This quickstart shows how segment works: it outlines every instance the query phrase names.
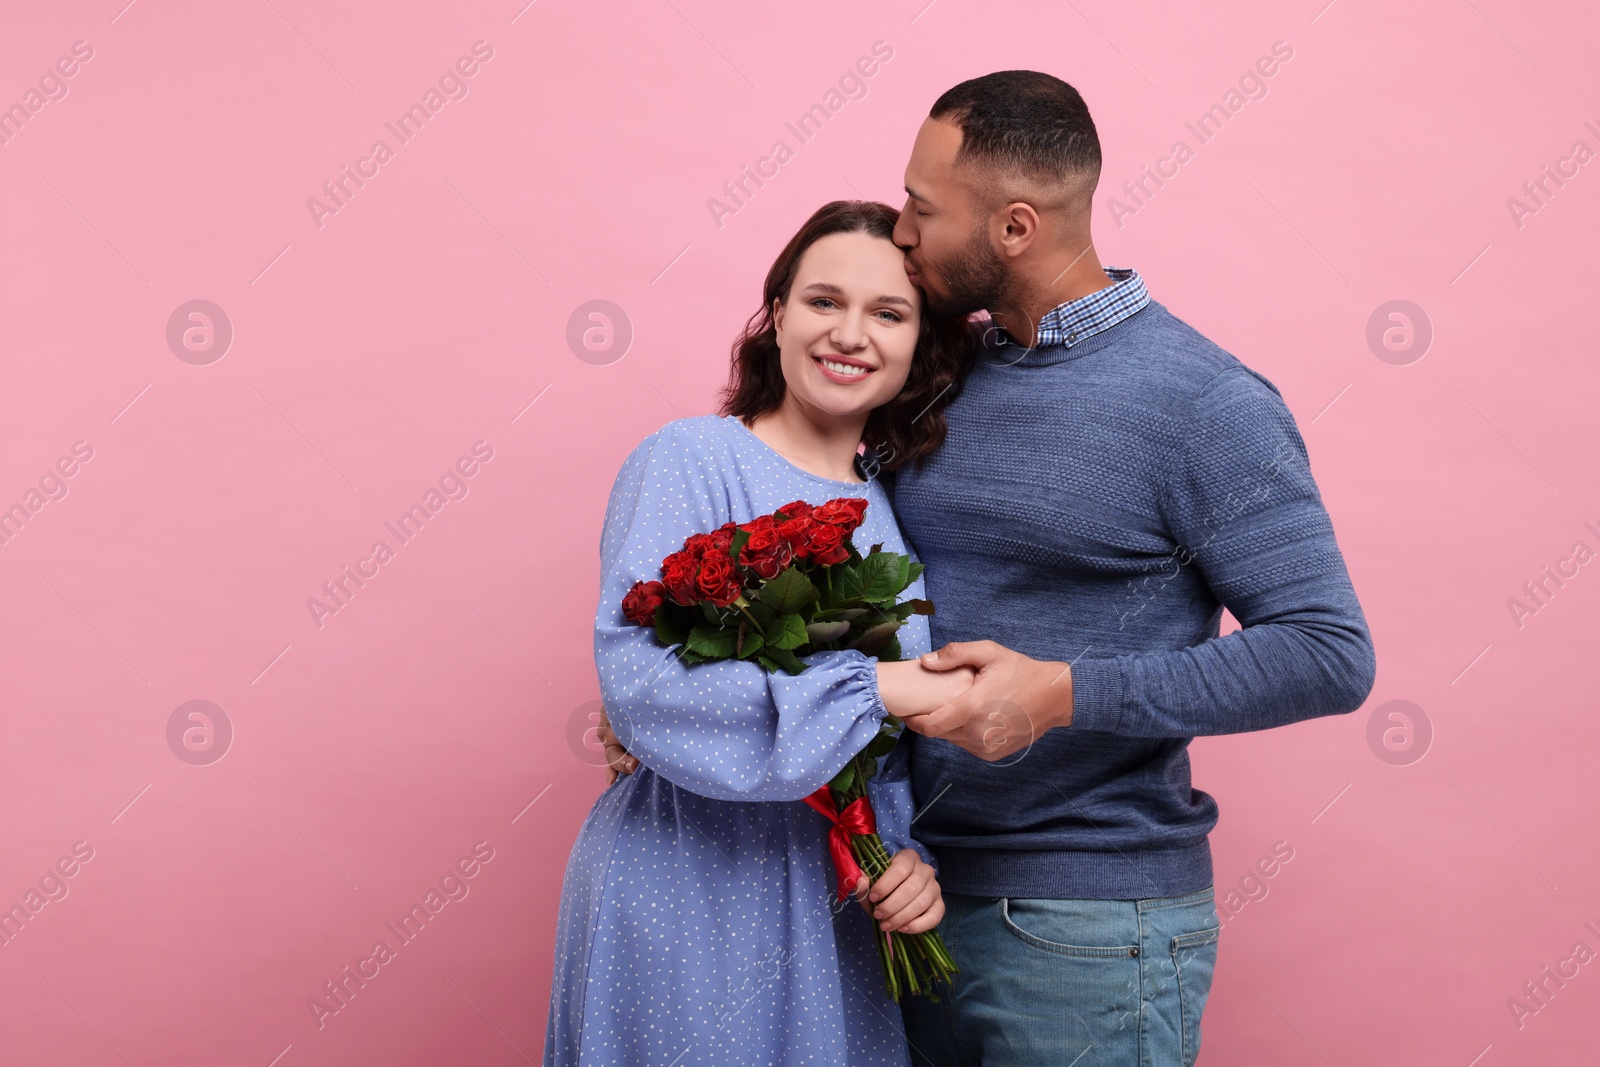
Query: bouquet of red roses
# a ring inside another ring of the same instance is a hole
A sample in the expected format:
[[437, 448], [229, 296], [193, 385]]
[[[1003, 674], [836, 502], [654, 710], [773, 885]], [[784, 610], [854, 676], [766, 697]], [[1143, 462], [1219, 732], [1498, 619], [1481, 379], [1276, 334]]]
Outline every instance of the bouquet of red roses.
[[[923, 599], [896, 600], [922, 572], [923, 565], [875, 544], [864, 557], [851, 542], [851, 534], [861, 525], [868, 501], [846, 496], [814, 507], [801, 499], [744, 524], [728, 522], [714, 532], [694, 534], [662, 563], [662, 579], [636, 582], [623, 599], [622, 609], [629, 622], [654, 629], [658, 641], [667, 646], [681, 645], [680, 657], [690, 664], [733, 658], [753, 660], [772, 672], [802, 673], [808, 667], [799, 657], [819, 651], [854, 649], [884, 661], [901, 659], [897, 630], [914, 614], [933, 615], [933, 603]], [[877, 758], [891, 751], [904, 727], [900, 719], [888, 715], [875, 738], [831, 780], [804, 801], [833, 822], [828, 841], [838, 880], [838, 900], [845, 900], [863, 872], [875, 882], [891, 860], [878, 834], [866, 787], [878, 770]], [[937, 999], [932, 980], [946, 981], [957, 969], [936, 930], [900, 936], [900, 945], [873, 923], [889, 992], [897, 1002], [903, 990]]]

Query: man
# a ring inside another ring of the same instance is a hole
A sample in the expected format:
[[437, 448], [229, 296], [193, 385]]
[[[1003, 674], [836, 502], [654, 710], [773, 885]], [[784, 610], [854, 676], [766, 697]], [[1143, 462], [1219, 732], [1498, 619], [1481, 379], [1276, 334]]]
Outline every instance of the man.
[[[905, 175], [908, 198], [895, 235], [913, 279], [940, 310], [991, 313], [980, 356], [947, 414], [947, 442], [922, 471], [906, 467], [891, 475], [897, 516], [925, 565], [926, 595], [936, 604], [928, 668], [978, 667], [978, 680], [960, 700], [908, 721], [918, 813], [913, 832], [937, 856], [947, 913], [939, 929], [962, 970], [940, 1004], [910, 997], [903, 1010], [916, 1065], [1192, 1065], [1218, 947], [1208, 834], [1218, 819], [1214, 799], [1190, 786], [1190, 738], [1265, 729], [1360, 707], [1374, 683], [1374, 649], [1294, 420], [1275, 387], [1153, 301], [1136, 271], [1102, 267], [1092, 245], [1089, 216], [1101, 161], [1097, 132], [1079, 93], [1055, 77], [1028, 71], [1002, 71], [962, 83], [940, 97], [919, 131]], [[1224, 606], [1242, 629], [1219, 637]], [[898, 904], [892, 892], [876, 906], [890, 913]]]

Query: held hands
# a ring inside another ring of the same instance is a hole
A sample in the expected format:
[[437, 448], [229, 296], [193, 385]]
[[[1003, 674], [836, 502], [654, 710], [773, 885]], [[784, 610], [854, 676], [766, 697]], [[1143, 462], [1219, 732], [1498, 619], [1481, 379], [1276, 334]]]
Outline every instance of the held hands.
[[896, 852], [884, 873], [873, 883], [863, 874], [856, 886], [856, 897], [884, 931], [890, 933], [915, 934], [934, 929], [943, 917], [945, 909], [935, 870], [913, 849], [907, 848]]
[[875, 664], [879, 696], [889, 714], [902, 718], [926, 715], [944, 706], [968, 690], [978, 676], [975, 668], [953, 666], [946, 671], [933, 670], [914, 660], [879, 661]]
[[1001, 760], [1027, 748], [1048, 729], [1069, 726], [1072, 720], [1073, 692], [1070, 664], [1036, 660], [989, 640], [951, 643], [921, 656], [918, 662], [925, 670], [969, 672], [976, 667], [976, 677], [972, 684], [933, 711], [908, 710], [902, 717], [907, 728], [928, 737], [944, 739], [989, 762]]
[[[904, 720], [906, 728], [928, 737], [944, 739], [987, 761], [999, 761], [1027, 748], [1049, 728], [1071, 726], [1073, 693], [1070, 664], [1036, 660], [989, 640], [950, 643], [913, 661], [877, 662], [879, 690], [888, 711]], [[597, 730], [607, 758], [607, 785], [637, 769], [638, 761], [617, 741], [603, 708]]]

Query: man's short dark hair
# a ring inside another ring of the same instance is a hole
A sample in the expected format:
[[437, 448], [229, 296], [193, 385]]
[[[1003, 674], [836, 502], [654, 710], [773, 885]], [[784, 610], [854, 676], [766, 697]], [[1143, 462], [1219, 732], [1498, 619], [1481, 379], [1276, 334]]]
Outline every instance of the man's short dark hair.
[[1006, 201], [1008, 178], [1020, 177], [1063, 191], [1051, 206], [1086, 211], [1100, 173], [1102, 157], [1096, 129], [1082, 96], [1071, 85], [1049, 74], [1025, 70], [997, 71], [956, 85], [937, 98], [928, 117], [953, 123], [962, 131], [962, 142], [955, 159], [957, 166], [972, 166], [985, 174], [978, 186], [993, 208]]

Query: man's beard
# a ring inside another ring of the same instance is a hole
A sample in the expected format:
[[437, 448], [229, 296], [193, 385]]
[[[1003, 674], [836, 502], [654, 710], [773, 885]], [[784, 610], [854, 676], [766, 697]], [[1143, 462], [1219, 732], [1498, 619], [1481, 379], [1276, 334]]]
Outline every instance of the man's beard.
[[980, 225], [973, 233], [967, 245], [949, 261], [936, 267], [929, 262], [926, 269], [942, 282], [945, 292], [936, 292], [930, 287], [924, 290], [925, 300], [931, 309], [942, 314], [966, 315], [998, 305], [1007, 287], [1006, 263], [988, 246], [986, 226]]

